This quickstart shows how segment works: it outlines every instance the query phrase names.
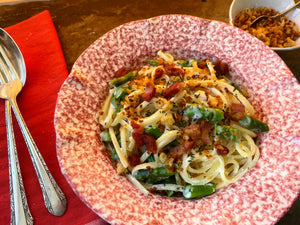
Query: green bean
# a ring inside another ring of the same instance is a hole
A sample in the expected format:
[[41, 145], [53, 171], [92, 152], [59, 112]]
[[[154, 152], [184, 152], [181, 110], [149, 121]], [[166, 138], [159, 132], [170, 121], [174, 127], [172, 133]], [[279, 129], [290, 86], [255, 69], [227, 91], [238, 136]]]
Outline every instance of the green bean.
[[114, 93], [113, 97], [114, 96], [116, 100], [124, 100], [124, 97], [129, 94], [127, 93], [126, 89], [128, 88], [122, 87], [117, 87], [114, 92]]
[[160, 181], [159, 183], [162, 184], [176, 184], [176, 180], [174, 175], [173, 175], [169, 177], [168, 177], [165, 179]]
[[158, 66], [158, 60], [154, 59], [147, 59], [146, 61], [149, 65], [154, 66]]
[[168, 177], [174, 175], [175, 173], [169, 171], [167, 168], [163, 167], [156, 167], [158, 168], [154, 168], [152, 172], [154, 176], [161, 177]]
[[261, 121], [256, 119], [249, 116], [245, 116], [245, 117], [238, 120], [238, 123], [243, 127], [253, 131], [260, 132], [268, 132], [269, 130], [269, 126], [265, 123]]
[[137, 73], [136, 71], [132, 71], [130, 72], [125, 75], [124, 76], [112, 79], [109, 83], [114, 87], [117, 87], [131, 80]]
[[215, 192], [216, 188], [216, 184], [212, 183], [207, 183], [209, 184], [201, 185], [187, 185], [183, 190], [183, 196], [188, 199], [193, 198], [203, 197], [211, 194]]
[[144, 129], [145, 133], [152, 136], [156, 139], [158, 139], [163, 133], [163, 131], [162, 133], [158, 127], [149, 126], [151, 127], [147, 127]]
[[146, 169], [140, 169], [142, 170], [138, 170], [134, 175], [134, 177], [138, 180], [144, 180], [150, 177], [151, 173], [150, 170]]
[[216, 125], [215, 127], [215, 131], [216, 135], [217, 135], [221, 138], [235, 142], [240, 142], [241, 138], [241, 132], [235, 128], [231, 127], [232, 126], [222, 125]]
[[115, 149], [112, 149], [111, 152], [111, 158], [115, 160], [119, 160], [118, 154], [117, 153]]
[[165, 180], [171, 176], [172, 176], [176, 173], [169, 172], [167, 168], [161, 167], [157, 167], [159, 168], [149, 169], [142, 169], [137, 171], [134, 175], [135, 179], [143, 181], [146, 180], [146, 183], [148, 183], [152, 184], [157, 183], [163, 180]]
[[175, 138], [175, 140], [165, 146], [165, 149], [168, 150], [177, 146], [181, 145], [181, 143], [177, 140]]
[[163, 177], [158, 177], [152, 174], [146, 179], [146, 183], [150, 184], [154, 184], [158, 183], [163, 180], [167, 178]]
[[110, 101], [114, 108], [116, 109], [120, 103], [119, 102], [114, 96], [112, 96], [111, 101]]
[[179, 60], [178, 59], [177, 64], [183, 67], [191, 67], [193, 62], [195, 61], [193, 60]]
[[166, 176], [157, 176], [152, 173], [146, 180], [146, 183], [153, 184], [176, 184], [176, 181], [174, 176], [164, 177]]
[[121, 103], [124, 99], [127, 94], [126, 88], [121, 87], [117, 87], [111, 99], [111, 103], [116, 110], [117, 114], [123, 107], [123, 105]]
[[167, 190], [166, 192], [168, 197], [171, 197], [174, 193], [175, 192], [171, 190]]
[[102, 141], [105, 142], [111, 142], [111, 138], [109, 132], [108, 131], [104, 131], [102, 132], [101, 132], [100, 136]]
[[193, 119], [202, 119], [206, 120], [210, 122], [217, 123], [221, 122], [224, 118], [224, 114], [222, 110], [218, 109], [205, 107], [192, 104], [186, 104], [187, 108], [188, 109], [184, 110], [184, 115], [185, 115], [192, 118]]
[[151, 162], [155, 162], [155, 157], [153, 153], [152, 152], [148, 158], [148, 161]]

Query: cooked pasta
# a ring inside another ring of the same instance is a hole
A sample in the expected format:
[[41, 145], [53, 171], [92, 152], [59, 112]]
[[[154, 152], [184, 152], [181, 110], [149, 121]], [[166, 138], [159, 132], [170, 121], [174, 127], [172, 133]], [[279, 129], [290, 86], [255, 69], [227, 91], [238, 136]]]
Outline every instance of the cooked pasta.
[[110, 81], [111, 89], [107, 98], [99, 112], [98, 119], [101, 126], [101, 137], [112, 157], [117, 163], [117, 172], [123, 174], [143, 193], [156, 192], [170, 196], [183, 196], [187, 198], [194, 198], [208, 195], [229, 184], [234, 183], [255, 165], [260, 155], [259, 150], [253, 139], [257, 136], [257, 132], [268, 132], [269, 128], [266, 124], [254, 118], [254, 109], [243, 93], [227, 78], [228, 68], [225, 63], [206, 60], [199, 61], [193, 60], [177, 60], [170, 54], [159, 51], [157, 59], [147, 60], [148, 64], [137, 71], [132, 71], [120, 77]]

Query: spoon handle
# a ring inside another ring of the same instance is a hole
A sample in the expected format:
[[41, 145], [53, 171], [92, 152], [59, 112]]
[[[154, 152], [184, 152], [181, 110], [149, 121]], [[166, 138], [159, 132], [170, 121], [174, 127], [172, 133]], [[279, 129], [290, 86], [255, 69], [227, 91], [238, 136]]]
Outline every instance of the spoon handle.
[[283, 16], [290, 12], [292, 10], [300, 5], [300, 1], [298, 2], [292, 6], [281, 13], [275, 16], [274, 17], [274, 18], [278, 18]]
[[23, 135], [29, 151], [39, 182], [41, 187], [46, 208], [47, 208], [50, 213], [56, 216], [60, 216], [63, 215], [66, 209], [67, 202], [65, 196], [55, 181], [51, 174], [34, 141], [27, 127], [18, 107], [17, 103], [15, 98], [11, 98], [10, 102]]
[[11, 213], [11, 225], [33, 225], [33, 219], [28, 206], [22, 179], [16, 148], [15, 138], [14, 137], [11, 113], [11, 108], [10, 104], [7, 99], [5, 102], [5, 113], [6, 119], [7, 139], [8, 149], [9, 167], [9, 171], [10, 191]]

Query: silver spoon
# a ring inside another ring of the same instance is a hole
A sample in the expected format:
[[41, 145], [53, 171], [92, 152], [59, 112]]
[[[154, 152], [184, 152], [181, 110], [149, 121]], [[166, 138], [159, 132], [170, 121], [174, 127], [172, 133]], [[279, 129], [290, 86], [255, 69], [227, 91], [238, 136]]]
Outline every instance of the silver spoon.
[[250, 27], [252, 27], [260, 22], [269, 18], [271, 18], [273, 20], [277, 19], [285, 15], [292, 10], [296, 8], [296, 7], [300, 5], [300, 1], [298, 2], [291, 7], [281, 13], [278, 14], [274, 16], [269, 16], [263, 15], [257, 18], [251, 23]]
[[4, 84], [0, 85], [0, 97], [9, 100], [15, 114], [29, 151], [43, 194], [45, 205], [49, 212], [54, 215], [59, 216], [63, 215], [66, 209], [67, 202], [65, 196], [55, 181], [45, 163], [27, 127], [18, 107], [16, 100], [16, 96], [22, 88], [22, 84], [17, 73], [19, 73], [25, 84], [26, 73], [25, 66], [21, 66], [25, 63], [21, 53], [16, 44], [13, 40], [4, 30], [0, 28], [0, 52], [5, 66], [1, 70], [6, 71], [4, 74], [0, 74]]

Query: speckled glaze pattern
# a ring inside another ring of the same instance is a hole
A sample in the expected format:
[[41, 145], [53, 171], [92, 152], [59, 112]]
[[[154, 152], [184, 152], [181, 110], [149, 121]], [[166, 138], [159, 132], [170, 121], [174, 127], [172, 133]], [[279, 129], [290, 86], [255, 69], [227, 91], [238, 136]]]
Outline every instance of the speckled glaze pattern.
[[[166, 15], [145, 20], [128, 23], [114, 29], [101, 37], [82, 53], [74, 65], [72, 71], [59, 92], [55, 114], [55, 127], [57, 134], [57, 156], [63, 173], [76, 194], [97, 214], [112, 224], [138, 224], [165, 225], [170, 224], [249, 225], [253, 224], [268, 225], [275, 223], [289, 208], [298, 196], [300, 188], [300, 87], [293, 75], [281, 59], [261, 42], [244, 32], [227, 24], [184, 15]], [[176, 198], [168, 198], [156, 195], [145, 196], [124, 177], [118, 176], [99, 138], [99, 128], [95, 118], [97, 113], [107, 94], [108, 82], [118, 70], [124, 67], [138, 67], [144, 59], [155, 56], [158, 50], [168, 51], [180, 59], [199, 59], [208, 58], [212, 60], [220, 59], [229, 65], [232, 80], [241, 87], [248, 90], [249, 98], [256, 111], [256, 117], [269, 124], [270, 132], [261, 136], [257, 141], [262, 155], [257, 164], [239, 181], [222, 189], [209, 197], [195, 200], [187, 200]]]

